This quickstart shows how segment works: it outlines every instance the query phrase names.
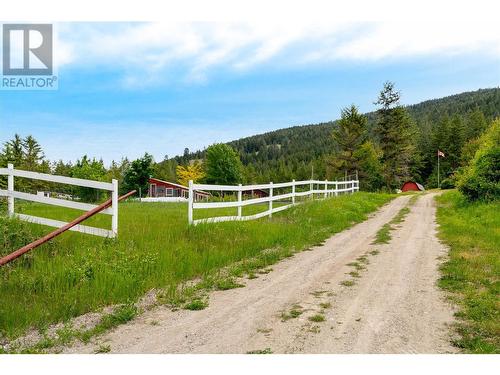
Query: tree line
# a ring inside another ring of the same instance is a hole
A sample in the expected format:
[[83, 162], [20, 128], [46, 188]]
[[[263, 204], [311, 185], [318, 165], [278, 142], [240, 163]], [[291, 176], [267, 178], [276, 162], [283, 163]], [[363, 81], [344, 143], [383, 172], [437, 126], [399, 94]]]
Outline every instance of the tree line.
[[[428, 188], [437, 186], [437, 149], [445, 153], [445, 158], [441, 159], [441, 178], [444, 187], [453, 187], [457, 182], [460, 171], [465, 169], [485, 142], [482, 137], [495, 116], [500, 116], [500, 89], [489, 89], [456, 95], [405, 107], [400, 103], [401, 95], [392, 82], [386, 82], [375, 101], [378, 110], [362, 115], [355, 104], [341, 110], [340, 120], [323, 124], [293, 127], [237, 140], [226, 144], [215, 144], [204, 150], [193, 152], [186, 148], [183, 154], [157, 162], [147, 153], [134, 161], [124, 158], [106, 168], [102, 160], [83, 156], [74, 163], [61, 161], [51, 162], [45, 158], [41, 145], [31, 136], [23, 137], [16, 134], [12, 140], [5, 142], [0, 153], [0, 167], [12, 162], [17, 168], [66, 176], [105, 181], [118, 180], [121, 193], [135, 189], [145, 196], [148, 178], [153, 177], [186, 185], [190, 180], [221, 184], [282, 182], [294, 179], [340, 179], [347, 175], [359, 174], [362, 189], [373, 191], [398, 189], [406, 179], [423, 183]], [[16, 179], [17, 188], [26, 191], [45, 190], [74, 195], [84, 200], [97, 201], [105, 199], [106, 194], [95, 190], [20, 179]], [[0, 187], [5, 186], [7, 180], [1, 179]]]
[[[408, 118], [407, 125], [414, 150], [409, 169], [411, 178], [430, 188], [437, 187], [437, 157], [436, 148], [442, 150], [447, 156], [441, 163], [441, 177], [450, 177], [459, 165], [464, 165], [477, 146], [477, 139], [493, 120], [500, 115], [500, 89], [494, 88], [467, 92], [443, 98], [430, 100], [410, 106], [403, 106], [395, 112], [404, 113]], [[227, 143], [238, 151], [244, 167], [243, 178], [245, 183], [263, 183], [271, 181], [288, 181], [292, 179], [327, 178], [334, 179], [341, 178], [345, 175], [344, 171], [337, 171], [329, 165], [333, 155], [337, 154], [339, 146], [332, 135], [340, 120], [318, 124], [292, 127], [240, 139]], [[368, 143], [358, 152], [365, 152], [372, 156], [381, 155], [379, 134], [377, 130], [381, 107], [379, 103], [379, 110], [365, 114], [367, 120], [366, 129], [366, 138], [371, 141], [372, 149]], [[166, 166], [184, 164], [192, 160], [203, 160], [205, 150], [190, 152], [186, 149], [184, 154], [161, 162]], [[383, 185], [375, 172], [363, 188], [377, 191]], [[368, 168], [376, 168], [373, 157], [370, 162]], [[175, 172], [175, 167], [170, 167], [171, 172]], [[375, 93], [374, 101], [378, 100]]]
[[386, 82], [375, 103], [379, 107], [374, 116], [375, 125], [370, 129], [368, 125], [368, 117], [360, 113], [355, 105], [342, 110], [341, 117], [333, 131], [333, 138], [335, 150], [332, 154], [327, 156], [328, 173], [335, 175], [344, 170], [350, 173], [354, 170], [359, 171], [362, 186], [367, 190], [380, 190], [393, 191], [401, 187], [404, 182], [410, 180], [426, 183], [428, 187], [436, 187], [438, 178], [437, 162], [438, 152], [445, 155], [440, 161], [440, 172], [444, 187], [454, 187], [464, 170], [484, 143], [482, 136], [489, 126], [484, 114], [478, 107], [472, 108], [464, 117], [456, 113], [450, 116], [446, 113], [438, 117], [437, 123], [432, 124], [428, 117], [419, 120], [424, 122], [419, 125], [412, 118], [408, 109], [400, 104], [401, 93], [395, 89], [394, 83]]
[[[120, 194], [133, 190], [137, 190], [137, 195], [146, 196], [148, 189], [148, 180], [152, 177], [174, 181], [187, 185], [189, 180], [204, 181], [208, 183], [235, 184], [241, 181], [243, 167], [239, 156], [235, 150], [226, 144], [214, 144], [207, 149], [204, 162], [195, 161], [189, 162], [184, 165], [176, 165], [175, 174], [169, 175], [170, 171], [160, 163], [155, 163], [152, 155], [145, 153], [142, 157], [132, 161], [125, 158], [118, 162], [112, 161], [110, 167], [106, 168], [102, 159], [91, 158], [85, 155], [74, 163], [61, 161], [51, 162], [46, 159], [41, 146], [32, 136], [22, 137], [16, 133], [13, 139], [5, 142], [0, 153], [0, 167], [4, 167], [11, 163], [18, 169], [98, 181], [110, 181], [115, 178], [119, 183]], [[15, 178], [16, 190], [33, 193], [40, 191], [47, 191], [56, 195], [66, 195], [88, 202], [99, 202], [108, 198], [109, 193], [95, 189], [21, 178]], [[5, 189], [7, 185], [7, 178], [3, 175], [0, 179], [0, 189]]]

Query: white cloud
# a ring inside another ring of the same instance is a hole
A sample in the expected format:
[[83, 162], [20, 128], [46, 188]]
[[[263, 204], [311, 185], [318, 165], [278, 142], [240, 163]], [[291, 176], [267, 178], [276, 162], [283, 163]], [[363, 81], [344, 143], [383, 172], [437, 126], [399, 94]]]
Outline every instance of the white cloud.
[[436, 56], [460, 54], [478, 54], [500, 58], [500, 34], [492, 2], [475, 1], [473, 6], [456, 2], [441, 2], [421, 1], [405, 8], [398, 2], [364, 3], [361, 8], [357, 2], [331, 8], [314, 7], [314, 2], [307, 9], [315, 14], [314, 18], [292, 7], [296, 11], [288, 13], [284, 7], [279, 17], [271, 17], [265, 11], [260, 18], [252, 14], [247, 20], [239, 18], [235, 21], [203, 22], [187, 20], [149, 23], [107, 24], [63, 24], [58, 27], [57, 59], [59, 66], [71, 66], [95, 68], [105, 67], [124, 71], [123, 82], [127, 85], [147, 85], [160, 79], [167, 79], [169, 69], [175, 70], [176, 79], [201, 82], [209, 77], [212, 68], [221, 68], [239, 70], [251, 69], [259, 64], [270, 63], [289, 65], [344, 60], [361, 62], [418, 56]]

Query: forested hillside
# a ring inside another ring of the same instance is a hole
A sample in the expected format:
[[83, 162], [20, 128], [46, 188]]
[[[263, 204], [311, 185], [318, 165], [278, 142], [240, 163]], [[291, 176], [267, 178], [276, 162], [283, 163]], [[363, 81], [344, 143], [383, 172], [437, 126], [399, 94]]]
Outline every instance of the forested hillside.
[[[5, 142], [0, 152], [0, 168], [12, 162], [17, 168], [54, 174], [106, 181], [117, 179], [122, 192], [130, 190], [147, 191], [147, 182], [150, 175], [162, 179], [187, 184], [188, 180], [232, 183], [263, 183], [310, 179], [338, 179], [347, 174], [359, 173], [362, 190], [397, 190], [402, 181], [410, 178], [422, 183], [428, 188], [437, 186], [437, 149], [445, 154], [440, 163], [441, 182], [448, 187], [455, 184], [453, 174], [471, 161], [481, 142], [480, 137], [500, 113], [500, 88], [484, 89], [432, 100], [405, 107], [399, 104], [400, 94], [393, 83], [386, 82], [378, 98], [377, 111], [362, 115], [355, 105], [344, 109], [338, 115], [339, 120], [313, 125], [297, 126], [232, 141], [222, 147], [212, 146], [212, 158], [205, 150], [192, 153], [187, 148], [183, 155], [157, 162], [147, 153], [141, 158], [131, 161], [125, 158], [106, 167], [101, 160], [84, 155], [75, 161], [50, 161], [45, 158], [42, 146], [30, 135], [23, 137], [17, 134], [9, 141]], [[57, 187], [58, 193], [72, 194], [91, 201], [103, 200], [103, 195], [88, 196], [88, 189], [79, 191], [69, 187]], [[22, 191], [55, 190], [53, 186], [20, 180], [17, 185]], [[6, 178], [0, 178], [0, 189], [6, 185]]]
[[[479, 136], [493, 119], [500, 115], [500, 88], [478, 90], [426, 101], [405, 107], [415, 128], [414, 134], [417, 159], [412, 172], [415, 178], [429, 186], [436, 186], [436, 149], [442, 150], [447, 156], [442, 162], [442, 172], [444, 176], [450, 173], [460, 161], [462, 149], [467, 142]], [[336, 147], [331, 133], [336, 126], [337, 120], [325, 123], [300, 126], [282, 129], [229, 142], [239, 153], [244, 166], [244, 177], [247, 182], [262, 182], [309, 178], [313, 172], [315, 178], [335, 177], [328, 171], [326, 159], [334, 152]], [[167, 177], [174, 178], [175, 166], [179, 164], [185, 164], [194, 159], [203, 159], [204, 151], [190, 153], [186, 150], [185, 154], [160, 163], [159, 168]], [[377, 137], [374, 131], [376, 124], [376, 112], [366, 113], [368, 131], [372, 139], [377, 143]]]

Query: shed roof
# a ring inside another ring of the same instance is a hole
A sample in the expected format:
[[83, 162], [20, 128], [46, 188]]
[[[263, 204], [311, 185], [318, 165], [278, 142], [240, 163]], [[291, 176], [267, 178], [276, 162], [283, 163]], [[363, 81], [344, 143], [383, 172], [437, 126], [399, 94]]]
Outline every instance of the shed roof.
[[419, 190], [423, 191], [426, 189], [422, 186], [424, 185], [418, 184], [420, 183], [415, 182], [419, 189]]
[[424, 186], [419, 183], [415, 181], [408, 181], [404, 182], [403, 186], [409, 183], [413, 183], [417, 186], [420, 191], [425, 191], [425, 190]]

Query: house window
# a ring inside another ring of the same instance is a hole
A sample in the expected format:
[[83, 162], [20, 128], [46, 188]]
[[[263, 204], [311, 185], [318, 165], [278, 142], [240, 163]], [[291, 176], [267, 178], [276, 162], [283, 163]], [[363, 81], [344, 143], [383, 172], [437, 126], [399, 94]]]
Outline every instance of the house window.
[[157, 192], [157, 197], [165, 197], [165, 187], [161, 186], [157, 186], [156, 190]]
[[166, 196], [168, 197], [172, 197], [173, 195], [173, 189], [171, 188], [167, 188], [166, 191]]

